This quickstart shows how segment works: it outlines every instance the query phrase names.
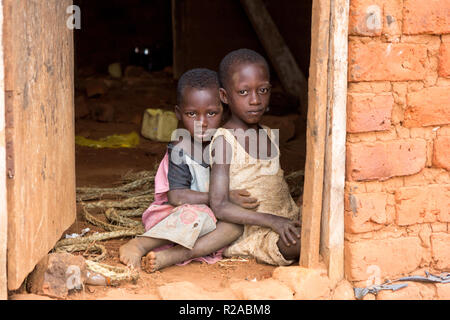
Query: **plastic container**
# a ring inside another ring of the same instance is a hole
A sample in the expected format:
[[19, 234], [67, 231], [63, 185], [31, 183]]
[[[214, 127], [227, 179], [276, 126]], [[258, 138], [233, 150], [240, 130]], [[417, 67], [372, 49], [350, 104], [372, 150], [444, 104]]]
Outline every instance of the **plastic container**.
[[110, 279], [100, 274], [95, 273], [90, 271], [87, 271], [86, 276], [86, 281], [85, 283], [89, 285], [102, 286], [106, 286], [110, 285], [111, 282]]
[[170, 142], [172, 133], [177, 128], [178, 124], [178, 120], [174, 112], [160, 109], [152, 109], [150, 108], [145, 110], [143, 117], [142, 124], [141, 133], [144, 137], [155, 141], [166, 142]]

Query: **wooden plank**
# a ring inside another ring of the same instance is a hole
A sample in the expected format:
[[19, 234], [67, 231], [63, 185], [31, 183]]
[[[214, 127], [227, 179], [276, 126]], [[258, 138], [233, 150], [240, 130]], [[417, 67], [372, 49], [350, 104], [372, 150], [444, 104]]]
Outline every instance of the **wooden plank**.
[[349, 0], [332, 0], [331, 4], [330, 39], [329, 58], [328, 89], [327, 132], [325, 146], [325, 158], [324, 181], [321, 232], [321, 252], [328, 269], [328, 276], [335, 284], [344, 277], [344, 208], [346, 129], [347, 78], [348, 42], [348, 26]]
[[324, 167], [324, 148], [326, 125], [327, 95], [327, 81], [328, 55], [330, 3], [328, 0], [313, 0], [311, 36], [312, 34], [309, 80], [306, 143], [307, 148], [305, 170], [305, 177], [302, 212], [302, 225], [301, 244], [300, 265], [306, 267], [313, 267], [319, 262], [320, 230], [320, 225], [322, 205], [322, 198]]
[[299, 98], [303, 112], [306, 113], [306, 109], [308, 104], [308, 82], [297, 64], [291, 52], [285, 42], [264, 4], [263, 0], [241, 0], [241, 3], [249, 18], [257, 35], [263, 46], [274, 68], [277, 73], [282, 84], [287, 93]]
[[11, 98], [7, 100], [6, 110], [10, 110], [10, 125], [7, 131], [6, 140], [12, 147], [10, 153], [14, 170], [8, 175], [7, 184], [8, 227], [7, 262], [8, 290], [16, 290], [38, 261], [47, 254], [68, 227], [74, 222], [76, 215], [75, 190], [75, 164], [73, 87], [73, 33], [65, 24], [69, 16], [66, 12], [67, 7], [72, 4], [72, 0], [3, 0], [4, 10], [4, 20], [5, 90], [11, 93]]
[[5, 106], [4, 83], [4, 71], [3, 38], [3, 2], [0, 0], [0, 300], [7, 300], [7, 259], [7, 214], [8, 216], [7, 207], [6, 184], [6, 155], [5, 124]]
[[173, 74], [175, 79], [179, 79], [186, 70], [187, 69], [186, 65], [187, 65], [186, 59], [188, 56], [188, 52], [189, 46], [187, 45], [189, 33], [186, 32], [187, 14], [186, 15], [187, 6], [185, 0], [172, 0], [171, 4], [172, 16], [172, 25], [173, 59]]

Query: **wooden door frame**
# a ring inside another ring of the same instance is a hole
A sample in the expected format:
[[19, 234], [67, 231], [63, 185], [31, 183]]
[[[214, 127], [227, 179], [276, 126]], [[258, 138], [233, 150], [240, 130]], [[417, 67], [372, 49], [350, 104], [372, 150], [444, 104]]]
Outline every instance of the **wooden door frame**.
[[0, 0], [0, 300], [7, 300], [7, 220], [7, 214], [6, 175], [6, 155], [5, 122], [5, 117], [4, 74], [3, 36], [3, 0]]
[[[1, 68], [0, 124], [4, 129], [0, 129], [0, 148], [4, 146], [7, 155], [0, 155], [0, 298], [7, 298], [7, 290], [15, 290], [19, 288], [27, 274], [32, 271], [39, 260], [51, 249], [62, 234], [76, 219], [75, 185], [75, 152], [73, 102], [73, 46], [72, 31], [66, 23], [66, 8], [72, 4], [72, 0], [56, 0], [41, 2], [21, 0], [0, 0], [1, 24]], [[42, 31], [43, 21], [55, 25], [47, 31]]]
[[344, 205], [346, 137], [346, 115], [348, 44], [348, 30], [349, 0], [313, 0], [311, 35], [310, 73], [308, 83], [307, 148], [302, 214], [302, 230], [300, 264], [305, 267], [312, 268], [317, 266], [321, 255], [327, 267], [329, 277], [335, 283], [344, 277]]
[[[327, 266], [330, 278], [335, 281], [344, 278], [344, 206], [346, 115], [348, 24], [349, 0], [313, 0], [311, 38], [311, 60], [309, 84], [309, 103], [307, 133], [307, 156], [305, 170], [305, 181], [303, 210], [300, 266], [315, 267], [319, 261], [319, 252], [321, 253]], [[7, 299], [6, 257], [7, 249], [6, 166], [5, 139], [5, 118], [3, 32], [3, 0], [0, 0], [0, 78], [0, 299]]]

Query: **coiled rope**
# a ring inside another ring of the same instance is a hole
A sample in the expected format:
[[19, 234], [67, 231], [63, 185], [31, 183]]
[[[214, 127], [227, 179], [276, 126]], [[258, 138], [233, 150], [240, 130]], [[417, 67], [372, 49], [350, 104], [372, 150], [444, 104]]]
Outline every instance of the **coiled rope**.
[[[87, 269], [102, 275], [110, 281], [117, 282], [128, 280], [137, 280], [139, 273], [126, 267], [111, 266], [100, 262], [106, 257], [107, 251], [105, 247], [95, 242], [118, 238], [140, 235], [145, 232], [142, 222], [131, 219], [129, 217], [140, 217], [154, 199], [154, 178], [156, 170], [126, 174], [122, 179], [123, 186], [109, 188], [87, 187], [77, 188], [77, 202], [81, 204], [83, 216], [90, 223], [107, 231], [83, 237], [64, 239], [57, 242], [54, 248], [54, 252], [71, 252], [80, 251], [100, 253], [97, 257], [86, 259]], [[300, 170], [291, 173], [285, 177], [290, 187], [290, 191], [293, 196], [300, 192], [302, 188], [300, 181], [303, 177], [304, 171]], [[102, 209], [108, 222], [97, 219], [87, 209]], [[123, 199], [120, 200], [104, 200], [105, 195]]]
[[[117, 238], [135, 236], [145, 232], [142, 222], [131, 219], [131, 217], [141, 217], [143, 213], [149, 205], [154, 200], [154, 179], [155, 171], [143, 171], [136, 173], [129, 173], [122, 178], [123, 185], [112, 188], [85, 187], [77, 188], [77, 203], [81, 204], [83, 216], [89, 223], [102, 228], [107, 232], [96, 233], [89, 236], [75, 238], [63, 239], [57, 242], [54, 248], [54, 252], [66, 252], [85, 251], [84, 254], [91, 252], [100, 254], [95, 257], [86, 259], [86, 265], [88, 269], [103, 276], [110, 281], [114, 283], [126, 280], [136, 280], [139, 276], [138, 272], [127, 267], [121, 267], [108, 265], [100, 262], [106, 257], [107, 251], [105, 247], [95, 242]], [[103, 221], [95, 217], [88, 210], [90, 209], [102, 209], [108, 222]], [[117, 198], [123, 198], [119, 200], [103, 200], [105, 196]]]

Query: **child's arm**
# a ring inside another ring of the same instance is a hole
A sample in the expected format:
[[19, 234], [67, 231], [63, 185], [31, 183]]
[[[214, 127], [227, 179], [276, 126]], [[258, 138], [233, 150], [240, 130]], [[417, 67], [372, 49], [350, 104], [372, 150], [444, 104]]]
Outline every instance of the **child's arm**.
[[[204, 204], [209, 205], [209, 194], [206, 192], [200, 192], [188, 189], [177, 189], [168, 191], [168, 200], [171, 205], [175, 206], [179, 206], [183, 204]], [[249, 193], [245, 190], [233, 190], [229, 192], [229, 197], [231, 202], [241, 207], [248, 209], [255, 209], [258, 205], [257, 199], [251, 198]]]
[[[171, 189], [168, 193], [168, 200], [171, 205], [178, 206], [185, 204], [204, 204], [209, 205], [209, 196], [208, 192], [202, 192], [191, 190], [190, 187], [192, 177], [188, 166], [184, 163], [175, 163], [171, 160], [172, 150], [169, 150], [169, 164], [168, 175], [169, 185]], [[251, 198], [249, 193], [245, 190], [231, 190], [229, 194], [230, 201], [239, 206], [249, 209], [253, 209], [258, 206], [257, 199]]]
[[175, 206], [179, 206], [183, 204], [204, 204], [209, 205], [209, 197], [207, 192], [201, 192], [188, 189], [176, 189], [168, 191], [168, 200], [171, 205]]
[[[221, 220], [237, 224], [256, 225], [264, 227], [269, 227], [279, 234], [284, 243], [288, 246], [297, 243], [295, 239], [300, 237], [296, 229], [301, 224], [297, 221], [292, 221], [288, 219], [271, 214], [251, 211], [233, 204], [229, 198], [229, 176], [230, 162], [228, 158], [228, 161], [224, 161], [212, 164], [211, 173], [209, 198], [210, 196], [210, 205], [217, 218]], [[218, 146], [222, 145], [224, 149], [220, 148], [214, 150], [223, 149], [218, 151], [223, 153], [224, 157], [221, 159], [226, 159], [230, 152], [230, 146], [222, 137], [218, 137], [216, 140]]]
[[[184, 161], [180, 161], [183, 157], [183, 143], [174, 143], [174, 147], [169, 147], [168, 157], [169, 156], [168, 180], [169, 182], [168, 203], [174, 206], [179, 206], [185, 204], [209, 204], [208, 193], [196, 191], [190, 189], [192, 177], [188, 166]], [[174, 155], [179, 157], [176, 162], [174, 162], [172, 156], [175, 151]]]

